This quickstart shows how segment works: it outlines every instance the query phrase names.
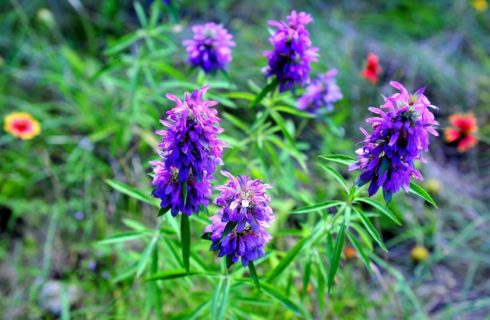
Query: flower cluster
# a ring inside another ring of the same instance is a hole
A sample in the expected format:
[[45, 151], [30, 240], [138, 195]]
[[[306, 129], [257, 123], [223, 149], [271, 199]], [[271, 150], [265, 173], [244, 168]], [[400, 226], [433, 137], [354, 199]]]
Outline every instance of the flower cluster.
[[227, 172], [221, 172], [230, 180], [225, 184], [216, 188], [221, 192], [215, 201], [215, 203], [222, 208], [211, 218], [212, 224], [206, 227], [205, 232], [212, 242], [211, 251], [218, 251], [218, 257], [226, 256], [231, 263], [236, 263], [240, 258], [244, 267], [250, 262], [264, 255], [264, 247], [270, 241], [271, 237], [265, 229], [269, 226], [268, 224], [273, 218], [273, 213], [269, 203], [271, 199], [266, 192], [271, 186], [245, 176], [239, 176], [236, 178]]
[[362, 72], [362, 76], [374, 85], [377, 84], [379, 75], [380, 74], [382, 70], [379, 63], [379, 59], [377, 55], [370, 53], [367, 58], [365, 67], [363, 71]]
[[40, 134], [41, 128], [39, 122], [30, 115], [30, 114], [22, 112], [13, 112], [6, 116], [4, 124], [4, 130], [13, 136], [25, 140], [31, 139]]
[[358, 155], [358, 161], [350, 166], [350, 170], [363, 170], [358, 180], [359, 186], [370, 182], [368, 192], [371, 197], [382, 187], [386, 201], [390, 202], [392, 194], [397, 192], [401, 188], [408, 192], [411, 176], [419, 180], [423, 179], [421, 174], [414, 166], [414, 160], [423, 160], [421, 153], [428, 150], [429, 140], [429, 134], [437, 136], [438, 134], [434, 127], [438, 125], [429, 109], [432, 105], [424, 94], [424, 88], [419, 89], [415, 94], [410, 95], [402, 84], [392, 81], [391, 86], [401, 91], [385, 99], [384, 104], [378, 108], [369, 108], [369, 110], [379, 116], [368, 118], [367, 122], [372, 125], [372, 134], [361, 128], [365, 136], [364, 146], [356, 151]]
[[225, 69], [232, 59], [232, 52], [231, 48], [235, 46], [232, 35], [224, 28], [220, 25], [213, 23], [207, 23], [203, 25], [197, 25], [192, 28], [194, 35], [193, 40], [185, 40], [183, 43], [188, 53], [188, 60], [192, 66], [201, 68], [207, 73], [211, 73]]
[[449, 117], [450, 127], [446, 127], [444, 131], [444, 135], [446, 142], [453, 143], [457, 145], [457, 150], [462, 153], [467, 151], [475, 146], [478, 142], [478, 138], [474, 135], [478, 130], [477, 122], [475, 117], [471, 112], [466, 114], [454, 114]]
[[318, 114], [334, 110], [332, 105], [343, 97], [340, 89], [336, 82], [335, 78], [337, 73], [337, 69], [331, 69], [326, 73], [321, 75], [310, 84], [306, 89], [305, 93], [298, 100], [298, 108], [313, 114]]
[[318, 49], [313, 47], [306, 26], [314, 20], [308, 13], [292, 11], [288, 18], [288, 22], [276, 21], [269, 21], [269, 25], [277, 28], [274, 34], [270, 37], [269, 41], [274, 46], [273, 50], [264, 52], [264, 54], [268, 59], [268, 66], [264, 70], [266, 77], [276, 76], [279, 86], [279, 91], [282, 92], [289, 90], [294, 90], [295, 85], [304, 86], [309, 80], [310, 66], [310, 62], [317, 61], [317, 53]]
[[206, 101], [202, 98], [208, 87], [190, 93], [185, 93], [184, 101], [170, 94], [166, 96], [176, 103], [175, 107], [167, 112], [167, 120], [160, 121], [168, 129], [155, 132], [163, 137], [160, 146], [161, 150], [160, 154], [164, 161], [151, 161], [155, 175], [153, 181], [154, 188], [153, 195], [161, 200], [161, 207], [170, 209], [174, 217], [180, 212], [189, 215], [198, 212], [200, 205], [208, 205], [207, 197], [211, 194], [211, 187], [210, 183], [217, 165], [221, 163], [222, 151], [225, 144], [218, 139], [218, 135], [223, 131], [219, 124], [220, 120], [214, 107], [218, 101]]

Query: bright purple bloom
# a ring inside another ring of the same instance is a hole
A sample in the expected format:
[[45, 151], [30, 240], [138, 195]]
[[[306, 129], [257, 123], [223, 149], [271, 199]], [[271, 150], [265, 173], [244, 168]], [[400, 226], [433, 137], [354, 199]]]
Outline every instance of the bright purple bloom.
[[232, 35], [224, 28], [220, 25], [213, 23], [205, 23], [207, 24], [194, 26], [192, 29], [194, 33], [194, 38], [191, 40], [185, 40], [183, 43], [188, 53], [188, 61], [195, 67], [200, 67], [207, 73], [212, 73], [221, 70], [225, 70], [227, 66], [232, 59], [232, 52], [231, 48], [235, 46]]
[[266, 192], [271, 186], [245, 176], [239, 176], [236, 178], [226, 171], [221, 173], [230, 180], [223, 185], [215, 188], [221, 192], [214, 202], [222, 208], [211, 219], [213, 223], [205, 228], [205, 234], [212, 242], [211, 251], [219, 251], [218, 257], [226, 256], [231, 263], [235, 263], [241, 258], [242, 263], [245, 267], [250, 262], [260, 257], [264, 256], [264, 247], [270, 241], [271, 237], [265, 230], [269, 225], [268, 223], [273, 219], [273, 212], [269, 205], [271, 198]]
[[241, 231], [235, 229], [224, 235], [225, 230], [227, 223], [223, 222], [220, 213], [211, 217], [212, 223], [205, 228], [205, 233], [209, 234], [209, 238], [212, 242], [211, 249], [213, 251], [218, 251], [218, 256], [221, 257], [226, 256], [230, 259], [231, 263], [236, 263], [241, 257], [242, 266], [247, 266], [249, 262], [264, 256], [264, 250], [265, 246], [272, 238], [265, 229], [268, 226], [266, 222], [260, 222], [260, 227], [258, 231], [255, 231], [248, 227]]
[[208, 202], [207, 198], [211, 193], [211, 187], [210, 183], [217, 165], [221, 164], [222, 152], [225, 144], [218, 139], [218, 135], [224, 130], [218, 125], [220, 121], [216, 109], [212, 108], [218, 101], [205, 101], [201, 99], [209, 87], [204, 87], [189, 94], [185, 92], [184, 102], [169, 93], [166, 97], [175, 102], [176, 106], [167, 112], [167, 120], [160, 121], [168, 129], [155, 132], [163, 137], [160, 146], [161, 150], [160, 154], [164, 161], [151, 161], [155, 175], [153, 181], [154, 188], [153, 195], [161, 199], [161, 207], [170, 209], [174, 217], [180, 212], [189, 215], [198, 212], [201, 205], [206, 206]]
[[222, 171], [222, 174], [230, 180], [225, 184], [216, 188], [221, 194], [216, 198], [215, 203], [221, 207], [220, 213], [223, 222], [233, 222], [237, 224], [237, 231], [242, 231], [249, 226], [254, 232], [259, 232], [260, 227], [259, 222], [267, 222], [271, 220], [273, 213], [269, 203], [271, 200], [270, 196], [265, 192], [273, 186], [267, 184], [263, 184], [260, 180], [252, 179], [246, 176], [239, 176], [236, 178], [228, 172]]
[[306, 26], [313, 21], [312, 17], [308, 14], [303, 12], [298, 13], [293, 10], [288, 17], [288, 22], [276, 21], [268, 21], [269, 25], [278, 28], [274, 34], [269, 38], [269, 42], [274, 46], [273, 50], [264, 52], [264, 54], [268, 59], [268, 66], [263, 70], [267, 77], [276, 76], [279, 86], [280, 93], [289, 90], [294, 91], [295, 85], [304, 86], [309, 80], [310, 66], [310, 62], [317, 61], [317, 55], [318, 49], [313, 47]]
[[419, 180], [423, 179], [422, 175], [414, 166], [414, 161], [419, 160], [423, 162], [422, 153], [428, 151], [429, 141], [429, 134], [437, 136], [438, 134], [435, 128], [438, 124], [429, 108], [434, 108], [424, 94], [424, 87], [411, 96], [402, 84], [392, 81], [391, 86], [401, 91], [385, 99], [384, 104], [378, 108], [369, 108], [370, 111], [378, 115], [378, 117], [367, 118], [367, 122], [372, 125], [372, 134], [361, 128], [361, 132], [365, 135], [364, 146], [356, 151], [359, 161], [350, 166], [350, 170], [363, 170], [357, 183], [361, 185], [371, 182], [368, 190], [369, 196], [374, 195], [382, 186], [385, 198], [389, 202], [393, 193], [397, 192], [401, 188], [408, 192], [411, 177]]
[[321, 75], [310, 84], [306, 89], [305, 93], [298, 100], [298, 108], [313, 114], [318, 114], [334, 110], [333, 109], [333, 104], [342, 98], [343, 96], [336, 82], [335, 77], [337, 73], [337, 69], [331, 69], [326, 73]]

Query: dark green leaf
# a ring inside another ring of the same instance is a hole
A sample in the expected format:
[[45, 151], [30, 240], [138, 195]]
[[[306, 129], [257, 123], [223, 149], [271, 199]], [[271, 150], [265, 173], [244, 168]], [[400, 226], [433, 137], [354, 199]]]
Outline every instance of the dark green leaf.
[[181, 237], [182, 255], [184, 267], [187, 271], [189, 271], [190, 265], [190, 238], [191, 236], [190, 231], [190, 227], [189, 218], [186, 214], [181, 214], [182, 218], [181, 219]]
[[167, 208], [160, 208], [160, 210], [159, 210], [157, 215], [158, 217], [163, 216], [169, 212], [170, 212], [170, 207], [165, 207]]
[[203, 275], [207, 274], [201, 271], [197, 271], [189, 270], [189, 271], [182, 269], [178, 269], [176, 270], [165, 271], [163, 272], [157, 273], [145, 279], [149, 281], [160, 280], [166, 280], [196, 275]]
[[430, 195], [421, 186], [412, 181], [410, 183], [410, 192], [420, 197], [432, 205], [436, 208], [437, 208], [437, 204], [436, 203]]
[[276, 89], [278, 82], [276, 78], [274, 78], [274, 80], [264, 87], [262, 91], [257, 95], [250, 105], [250, 108], [252, 108], [259, 104], [262, 99], [270, 92], [274, 91]]
[[188, 193], [187, 186], [187, 182], [184, 182], [182, 185], [182, 194], [184, 202], [184, 207], [187, 203], [187, 191]]
[[260, 284], [253, 261], [250, 261], [248, 265], [250, 273], [251, 276], [255, 284], [256, 288], [260, 291]]

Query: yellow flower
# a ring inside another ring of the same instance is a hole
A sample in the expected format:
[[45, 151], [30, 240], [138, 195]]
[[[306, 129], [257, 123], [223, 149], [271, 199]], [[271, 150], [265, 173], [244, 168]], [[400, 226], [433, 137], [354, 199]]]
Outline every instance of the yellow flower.
[[487, 0], [473, 0], [472, 3], [472, 7], [473, 5], [474, 9], [480, 12], [482, 12], [486, 11], [488, 7], [488, 3]]
[[416, 245], [418, 246], [413, 247], [410, 253], [412, 259], [416, 262], [422, 262], [428, 259], [429, 255], [429, 252], [426, 247]]
[[24, 140], [31, 139], [40, 134], [41, 128], [39, 122], [30, 115], [30, 114], [22, 112], [13, 112], [5, 117], [4, 130], [14, 136]]

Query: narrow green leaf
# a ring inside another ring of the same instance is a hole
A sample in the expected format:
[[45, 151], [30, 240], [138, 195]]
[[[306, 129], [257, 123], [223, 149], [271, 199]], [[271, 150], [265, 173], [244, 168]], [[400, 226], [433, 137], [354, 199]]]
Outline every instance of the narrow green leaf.
[[149, 234], [150, 234], [150, 232], [146, 230], [142, 231], [135, 231], [117, 234], [109, 237], [98, 242], [98, 244], [111, 244], [124, 242], [134, 240], [145, 236]]
[[221, 298], [223, 289], [225, 284], [225, 278], [222, 278], [219, 283], [214, 292], [212, 300], [211, 309], [211, 319], [216, 319], [218, 318], [219, 310], [219, 306], [218, 306], [220, 298]]
[[286, 296], [268, 284], [266, 283], [262, 283], [262, 288], [264, 292], [280, 303], [298, 316], [303, 316], [303, 310]]
[[191, 236], [190, 231], [190, 227], [189, 218], [186, 214], [181, 214], [182, 218], [181, 219], [181, 240], [182, 252], [182, 256], [184, 267], [187, 271], [189, 271], [190, 265], [190, 244], [191, 240], [190, 239]]
[[185, 277], [187, 276], [200, 275], [204, 275], [208, 274], [201, 271], [190, 270], [188, 271], [184, 269], [177, 269], [175, 270], [166, 271], [158, 273], [157, 273], [145, 279], [145, 280], [150, 281], [163, 280], [167, 280]]
[[252, 108], [253, 108], [260, 103], [260, 102], [268, 93], [273, 91], [276, 89], [278, 82], [276, 78], [274, 78], [274, 80], [264, 87], [262, 91], [260, 92], [259, 93], [251, 103], [249, 107]]
[[295, 142], [289, 131], [287, 129], [286, 123], [284, 119], [279, 113], [274, 110], [271, 110], [270, 114], [280, 129], [283, 134], [289, 142], [296, 151]]
[[250, 273], [251, 276], [255, 284], [256, 288], [260, 291], [260, 284], [253, 261], [250, 261], [248, 265]]
[[158, 212], [157, 217], [163, 216], [169, 212], [170, 212], [170, 208], [168, 207], [166, 208], [160, 208]]
[[378, 243], [383, 250], [387, 251], [387, 250], [378, 232], [364, 212], [360, 209], [354, 208], [354, 210], [359, 216], [364, 226], [373, 239]]
[[159, 203], [157, 199], [152, 198], [149, 192], [145, 193], [136, 188], [115, 180], [107, 179], [106, 182], [107, 184], [116, 190], [133, 198], [147, 203], [157, 207], [159, 207]]
[[332, 257], [331, 262], [330, 268], [328, 274], [328, 282], [327, 284], [328, 288], [328, 292], [330, 293], [336, 273], [339, 265], [343, 247], [344, 246], [345, 230], [345, 225], [343, 222], [340, 226], [340, 229], [337, 235], [337, 236]]
[[372, 271], [369, 259], [364, 250], [357, 239], [356, 240], [355, 236], [350, 233], [347, 233], [347, 236], [350, 242], [356, 250], [359, 255], [361, 259], [361, 260], [370, 272], [372, 272]]
[[293, 261], [303, 248], [307, 247], [312, 240], [315, 235], [316, 237], [316, 232], [313, 233], [299, 241], [296, 244], [292, 249], [290, 249], [286, 256], [282, 259], [276, 268], [270, 272], [267, 276], [266, 281], [270, 283], [284, 271]]
[[356, 159], [352, 157], [346, 155], [338, 154], [332, 154], [328, 155], [320, 155], [319, 157], [328, 161], [334, 162], [346, 165], [350, 165], [356, 161]]
[[340, 201], [326, 201], [321, 203], [320, 203], [301, 208], [293, 210], [290, 214], [301, 214], [315, 211], [319, 211], [332, 207], [338, 206], [342, 204], [344, 204]]
[[357, 200], [364, 203], [368, 204], [377, 209], [386, 216], [394, 222], [399, 225], [401, 225], [401, 222], [391, 210], [382, 204], [374, 200], [367, 198], [358, 198]]
[[140, 23], [143, 27], [147, 27], [148, 26], [148, 22], [147, 18], [145, 14], [145, 11], [139, 2], [135, 2], [134, 4], [137, 15]]
[[298, 110], [297, 108], [286, 106], [278, 106], [274, 107], [274, 111], [275, 110], [293, 115], [305, 118], [313, 118], [316, 117], [312, 114]]
[[151, 240], [143, 252], [138, 263], [138, 269], [137, 267], [136, 277], [137, 277], [141, 276], [147, 265], [151, 254], [159, 237], [159, 233], [157, 233]]
[[349, 189], [347, 185], [346, 184], [345, 180], [341, 174], [336, 170], [333, 168], [329, 166], [321, 165], [322, 168], [333, 177], [335, 178], [340, 185], [344, 188], [347, 193], [349, 193]]
[[438, 208], [436, 203], [426, 190], [424, 188], [412, 181], [410, 183], [410, 192], [418, 196], [426, 201], [432, 205], [436, 208]]
[[312, 259], [312, 255], [310, 254], [306, 263], [305, 267], [302, 281], [303, 285], [301, 294], [302, 298], [306, 295], [308, 286], [310, 282], [311, 271]]

